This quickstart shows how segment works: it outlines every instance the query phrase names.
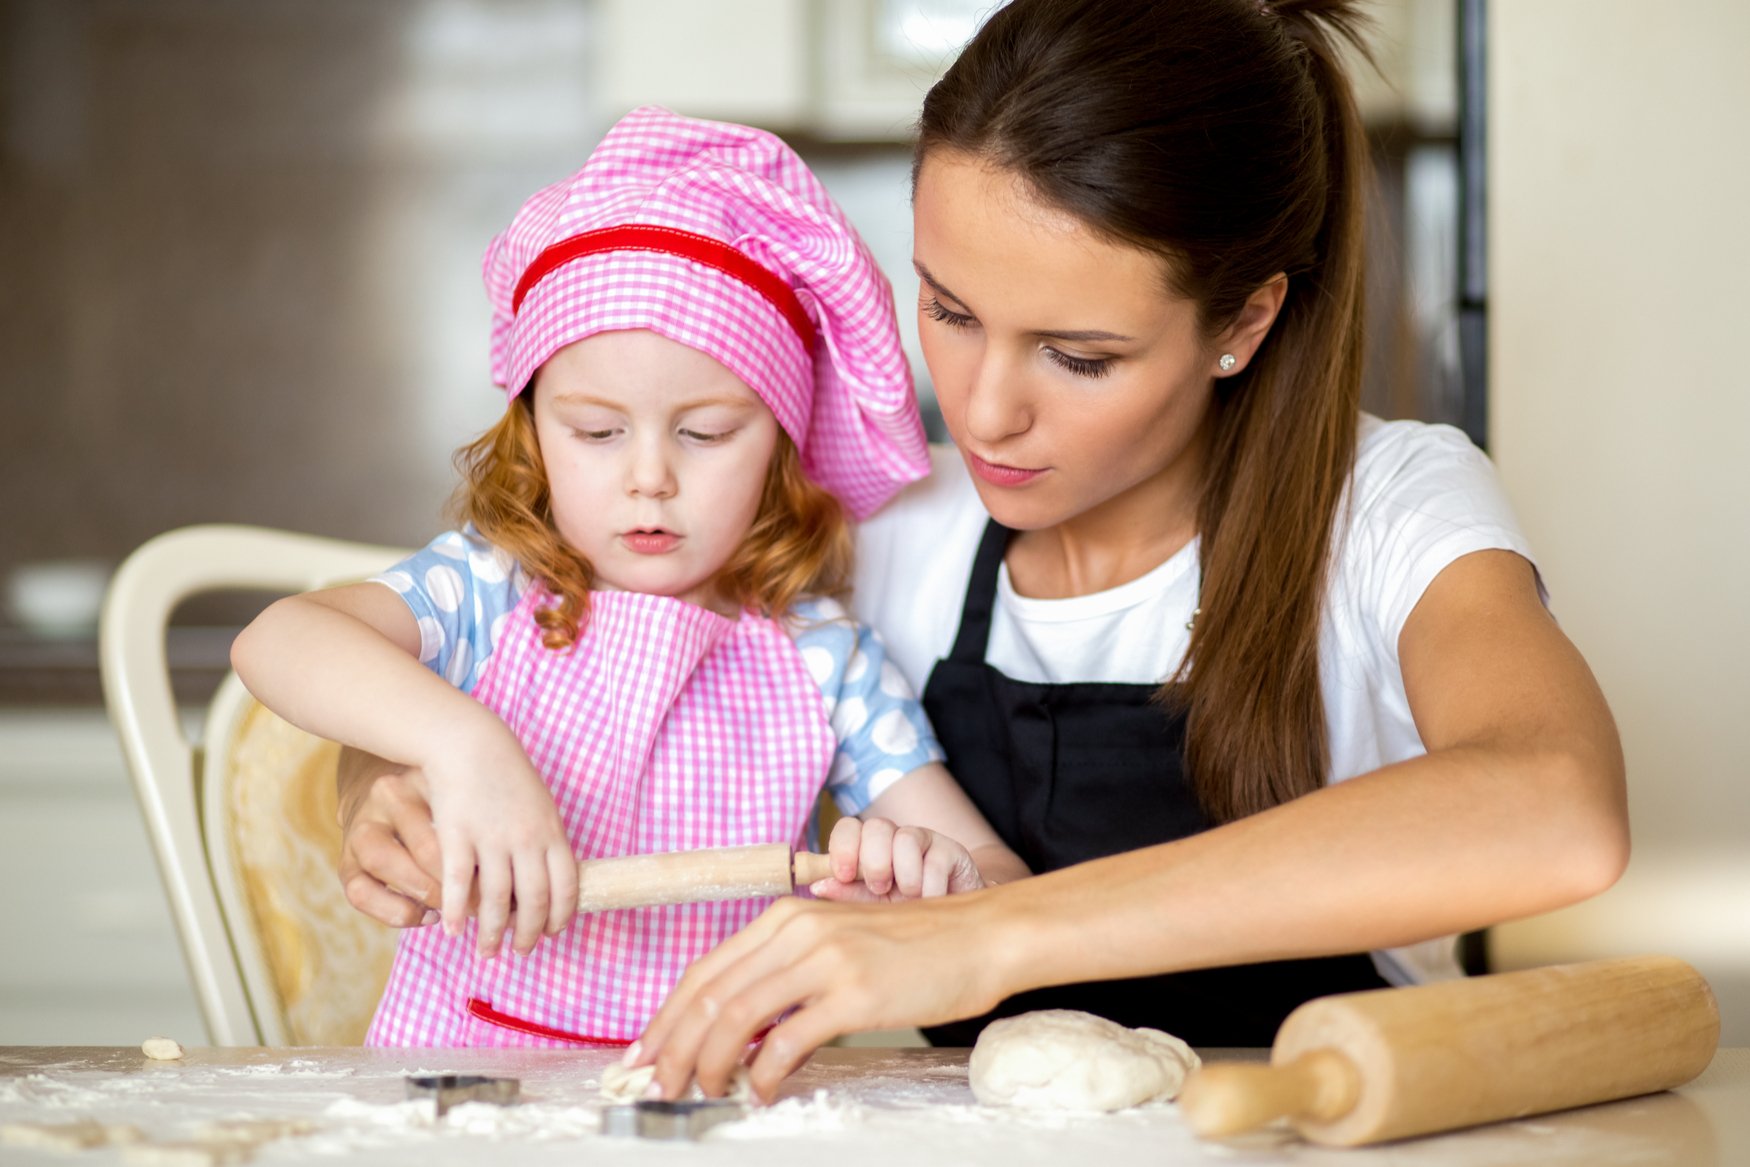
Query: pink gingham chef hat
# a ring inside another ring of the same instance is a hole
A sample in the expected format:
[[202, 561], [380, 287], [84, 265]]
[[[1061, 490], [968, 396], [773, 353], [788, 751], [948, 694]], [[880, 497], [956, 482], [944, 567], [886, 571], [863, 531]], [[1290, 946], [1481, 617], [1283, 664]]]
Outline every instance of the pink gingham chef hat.
[[684, 118], [659, 107], [642, 107], [621, 118], [577, 173], [534, 194], [487, 249], [482, 268], [493, 310], [492, 376], [512, 399], [526, 387], [538, 367], [563, 346], [600, 332], [644, 328], [713, 356], [759, 394], [800, 451], [805, 472], [862, 519], [929, 467], [908, 364], [900, 347], [890, 286], [857, 233], [800, 158], [773, 134], [739, 125]]

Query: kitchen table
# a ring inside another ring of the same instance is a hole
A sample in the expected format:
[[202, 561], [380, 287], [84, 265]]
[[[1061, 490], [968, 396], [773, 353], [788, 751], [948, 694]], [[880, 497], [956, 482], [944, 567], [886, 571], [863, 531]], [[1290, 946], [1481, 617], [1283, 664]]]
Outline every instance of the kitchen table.
[[[256, 1145], [249, 1159], [254, 1164], [404, 1164], [422, 1166], [611, 1163], [732, 1167], [744, 1164], [897, 1165], [956, 1164], [1028, 1165], [1351, 1164], [1373, 1167], [1450, 1167], [1663, 1164], [1731, 1167], [1750, 1163], [1750, 1048], [1722, 1049], [1702, 1077], [1677, 1091], [1373, 1148], [1344, 1150], [1316, 1147], [1276, 1129], [1221, 1143], [1204, 1143], [1189, 1133], [1170, 1104], [1107, 1115], [1026, 1112], [979, 1106], [967, 1086], [965, 1049], [826, 1049], [788, 1081], [778, 1101], [691, 1143], [646, 1141], [602, 1134], [599, 1077], [615, 1052], [539, 1050], [370, 1050], [354, 1048], [192, 1048], [178, 1061], [154, 1062], [132, 1047], [0, 1047], [0, 1122], [67, 1123], [81, 1118], [135, 1127], [152, 1142], [183, 1142], [211, 1124], [283, 1121], [292, 1132]], [[407, 1075], [449, 1072], [519, 1078], [521, 1099], [510, 1107], [470, 1101], [435, 1119], [431, 1102], [406, 1098]], [[67, 1152], [0, 1145], [0, 1162], [101, 1167], [131, 1161], [129, 1150], [113, 1147]], [[1263, 1059], [1264, 1051], [1207, 1051], [1207, 1059]]]

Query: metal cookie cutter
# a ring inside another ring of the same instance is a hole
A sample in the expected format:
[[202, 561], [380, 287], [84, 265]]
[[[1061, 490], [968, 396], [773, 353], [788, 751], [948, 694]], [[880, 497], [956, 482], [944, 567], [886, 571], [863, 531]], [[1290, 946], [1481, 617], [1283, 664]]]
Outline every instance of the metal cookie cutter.
[[744, 1118], [748, 1110], [744, 1103], [726, 1100], [681, 1101], [641, 1100], [634, 1103], [610, 1106], [603, 1110], [602, 1133], [606, 1135], [662, 1140], [692, 1141], [698, 1139], [715, 1126]]
[[411, 1075], [406, 1080], [407, 1098], [419, 1100], [430, 1098], [434, 1104], [434, 1117], [440, 1118], [451, 1108], [467, 1102], [483, 1102], [507, 1106], [516, 1102], [520, 1093], [520, 1080], [515, 1078], [498, 1078], [476, 1075], [443, 1074], [439, 1075]]

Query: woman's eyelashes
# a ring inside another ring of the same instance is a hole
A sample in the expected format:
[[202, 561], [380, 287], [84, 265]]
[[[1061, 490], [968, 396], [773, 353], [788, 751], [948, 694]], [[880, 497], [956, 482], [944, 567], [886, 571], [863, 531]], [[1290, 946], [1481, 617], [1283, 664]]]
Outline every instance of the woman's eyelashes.
[[1076, 375], [1089, 378], [1105, 377], [1111, 370], [1112, 358], [1089, 359], [1071, 356], [1047, 345], [1042, 351], [1051, 362]]
[[[1112, 358], [1084, 358], [1072, 356], [1046, 345], [1041, 351], [1055, 365], [1077, 376], [1088, 378], [1104, 377], [1111, 372]], [[977, 322], [974, 317], [948, 309], [937, 299], [932, 297], [922, 302], [923, 311], [932, 319], [956, 329], [965, 329], [975, 326]]]
[[941, 304], [938, 299], [931, 297], [923, 305], [925, 311], [932, 319], [955, 328], [967, 328], [973, 326], [976, 322], [972, 316], [951, 311]]

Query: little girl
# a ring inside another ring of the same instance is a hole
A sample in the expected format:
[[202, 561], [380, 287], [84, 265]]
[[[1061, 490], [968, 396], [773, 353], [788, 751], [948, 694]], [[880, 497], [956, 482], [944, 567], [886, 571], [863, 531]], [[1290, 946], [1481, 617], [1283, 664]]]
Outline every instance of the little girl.
[[[803, 843], [823, 784], [849, 816], [833, 833], [834, 877], [818, 890], [838, 897], [954, 892], [1026, 873], [940, 765], [941, 752], [915, 698], [875, 637], [832, 599], [848, 578], [850, 537], [844, 511], [862, 518], [927, 469], [924, 441], [886, 282], [846, 218], [795, 154], [769, 133], [643, 108], [621, 120], [577, 174], [532, 196], [485, 254], [485, 280], [494, 309], [493, 378], [511, 398], [503, 420], [461, 453], [463, 525], [373, 581], [279, 601], [238, 637], [232, 661], [254, 695], [298, 726], [424, 771], [443, 860], [442, 926], [407, 931], [367, 1041], [379, 1045], [554, 1045], [635, 1038], [688, 964], [753, 919], [770, 901], [680, 905], [576, 916], [577, 859], [763, 843]], [[497, 960], [514, 908], [514, 958]]]

